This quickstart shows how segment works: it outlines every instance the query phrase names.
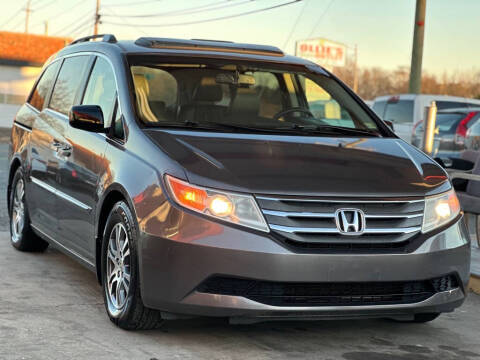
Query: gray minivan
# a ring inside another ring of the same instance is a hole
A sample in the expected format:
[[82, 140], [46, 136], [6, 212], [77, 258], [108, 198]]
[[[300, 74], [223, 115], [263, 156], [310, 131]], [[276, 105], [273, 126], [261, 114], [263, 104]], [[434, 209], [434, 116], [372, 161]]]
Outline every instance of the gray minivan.
[[398, 138], [357, 96], [332, 74], [309, 61], [289, 56], [275, 47], [212, 41], [141, 38], [135, 41], [117, 41], [113, 35], [79, 38], [50, 59], [13, 123], [9, 160], [8, 197], [12, 246], [21, 251], [42, 251], [50, 244], [81, 262], [97, 274], [110, 320], [124, 329], [145, 329], [155, 327], [163, 320], [198, 315], [227, 317], [234, 323], [286, 319], [303, 319], [383, 317], [415, 322], [426, 322], [463, 304], [470, 267], [470, 243], [457, 198], [445, 171], [426, 155]]

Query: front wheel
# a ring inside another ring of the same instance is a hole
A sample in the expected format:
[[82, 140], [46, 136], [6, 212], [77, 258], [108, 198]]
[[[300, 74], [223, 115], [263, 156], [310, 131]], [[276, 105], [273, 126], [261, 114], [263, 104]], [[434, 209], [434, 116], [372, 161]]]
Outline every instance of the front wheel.
[[138, 271], [137, 242], [137, 233], [134, 220], [128, 205], [121, 201], [114, 205], [107, 220], [102, 243], [102, 283], [105, 306], [111, 321], [121, 328], [128, 330], [150, 329], [158, 327], [162, 322], [160, 312], [143, 306], [140, 291], [140, 283]]
[[10, 237], [12, 246], [21, 251], [43, 251], [47, 248], [49, 244], [34, 233], [31, 227], [28, 209], [25, 197], [25, 182], [21, 166], [15, 172], [12, 182], [9, 200], [10, 232]]

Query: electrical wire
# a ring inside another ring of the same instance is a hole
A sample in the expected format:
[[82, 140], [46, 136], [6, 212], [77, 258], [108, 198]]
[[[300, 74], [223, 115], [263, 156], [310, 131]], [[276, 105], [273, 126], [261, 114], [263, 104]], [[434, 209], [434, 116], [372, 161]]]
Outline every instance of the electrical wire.
[[334, 2], [336, 0], [331, 0], [329, 4], [327, 6], [324, 11], [319, 17], [317, 20], [317, 21], [310, 32], [308, 36], [309, 39], [313, 34], [317, 28], [321, 21], [327, 13], [331, 6]]
[[82, 29], [87, 27], [88, 26], [93, 25], [93, 23], [94, 19], [87, 19], [87, 20], [81, 23], [76, 27], [72, 30], [71, 29], [69, 33], [73, 35], [74, 34]]
[[77, 38], [79, 34], [86, 30], [90, 27], [93, 27], [94, 23], [94, 19], [90, 19], [90, 21], [89, 21], [85, 24], [83, 26], [77, 27], [77, 30], [72, 31], [70, 37], [75, 38]]
[[0, 23], [0, 28], [2, 28], [12, 21], [12, 20], [16, 18], [16, 16], [20, 14], [23, 10], [23, 7], [20, 8], [20, 9], [16, 11], [13, 15], [4, 22], [1, 25]]
[[235, 3], [231, 0], [227, 0], [225, 1], [212, 3], [199, 7], [190, 8], [167, 12], [161, 13], [134, 15], [123, 15], [121, 16], [132, 18], [162, 17], [165, 16], [177, 16], [186, 15], [203, 12], [238, 6], [247, 3], [252, 2], [257, 0], [246, 0], [239, 2], [235, 2]]
[[[87, 16], [92, 16], [85, 19], [87, 20], [80, 23], [83, 24], [86, 22], [91, 21], [94, 17], [92, 13], [92, 10], [89, 10], [89, 11], [77, 19], [83, 19]], [[68, 29], [71, 28], [72, 24], [74, 25], [78, 24], [78, 21], [74, 21], [56, 32], [54, 33], [58, 35]]]
[[296, 20], [288, 36], [285, 41], [284, 46], [283, 44], [283, 49], [285, 49], [289, 42], [291, 37], [293, 34], [298, 24], [298, 23], [302, 16], [306, 8], [306, 7], [308, 0], [305, 0], [302, 8], [298, 15]]
[[[116, 14], [110, 7], [109, 9], [107, 10], [113, 14], [110, 15], [117, 16], [124, 21], [125, 21], [125, 25], [129, 26], [133, 26], [132, 25], [129, 20], [125, 18], [121, 15]], [[137, 30], [144, 34], [148, 36], [149, 34], [144, 31], [140, 28], [138, 26]]]
[[57, 0], [50, 0], [52, 1], [48, 2], [37, 8], [35, 8], [31, 11], [38, 11], [43, 9], [57, 2]]
[[[128, 25], [135, 27], [160, 27], [175, 26], [190, 25], [210, 22], [228, 19], [249, 15], [257, 13], [263, 12], [274, 9], [289, 5], [303, 0], [293, 0], [288, 2], [268, 7], [249, 11], [236, 14], [229, 15], [213, 18], [195, 21], [183, 22], [179, 23], [157, 24], [134, 24]], [[119, 25], [127, 25], [124, 23], [108, 21], [103, 21], [104, 24]]]
[[39, 25], [43, 24], [46, 20], [48, 22], [54, 19], [56, 19], [66, 13], [72, 13], [70, 12], [81, 4], [84, 3], [84, 0], [79, 0], [79, 1], [73, 4], [73, 6], [72, 6], [67, 9], [61, 11], [42, 21], [37, 22], [32, 25], [32, 28]]
[[109, 7], [107, 8], [113, 7], [117, 7], [132, 6], [136, 6], [145, 4], [150, 3], [159, 2], [164, 0], [145, 0], [147, 1], [142, 1], [130, 3], [118, 4], [103, 4], [102, 7]]

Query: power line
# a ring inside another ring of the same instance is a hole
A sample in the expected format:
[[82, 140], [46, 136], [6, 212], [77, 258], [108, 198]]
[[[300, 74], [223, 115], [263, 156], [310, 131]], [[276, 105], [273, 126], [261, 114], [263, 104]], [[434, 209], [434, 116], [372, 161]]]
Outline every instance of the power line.
[[93, 21], [91, 18], [90, 20], [83, 24], [83, 26], [80, 26], [75, 29], [72, 31], [71, 32], [71, 36], [72, 38], [76, 38], [78, 35], [79, 34], [84, 31], [91, 27], [93, 23]]
[[59, 18], [62, 15], [68, 12], [70, 12], [81, 4], [84, 3], [84, 0], [80, 0], [72, 6], [67, 9], [61, 11], [50, 17], [45, 20], [38, 22], [35, 23], [31, 26], [33, 27], [44, 23], [44, 21], [51, 21], [51, 20]]
[[[210, 22], [228, 19], [249, 15], [262, 12], [289, 5], [303, 0], [293, 0], [288, 2], [268, 7], [236, 14], [229, 15], [213, 18], [195, 21], [185, 22], [179, 23], [157, 24], [132, 24], [129, 26], [154, 27], [159, 27], [176, 26], [189, 25]], [[106, 24], [117, 25], [126, 25], [125, 23], [113, 22], [107, 21], [102, 22]]]
[[150, 3], [164, 1], [162, 0], [147, 0], [145, 1], [135, 2], [131, 3], [117, 4], [105, 4], [101, 7], [117, 7], [132, 6], [136, 6], [145, 4]]
[[139, 27], [135, 26], [134, 25], [130, 23], [130, 21], [122, 16], [117, 14], [110, 8], [107, 10], [113, 14], [110, 15], [116, 16], [125, 21], [125, 25], [133, 27], [136, 27], [138, 30], [139, 31], [145, 35], [150, 35], [144, 31]]
[[323, 18], [327, 13], [329, 9], [334, 2], [336, 0], [331, 0], [329, 4], [327, 6], [324, 11], [319, 17], [317, 21], [308, 36], [309, 39], [311, 37], [320, 23]]
[[38, 11], [43, 9], [57, 2], [57, 0], [51, 0], [51, 1], [46, 3], [39, 7], [32, 10], [33, 11]]
[[250, 2], [257, 1], [255, 0], [246, 0], [239, 2], [235, 2], [234, 4], [232, 0], [225, 0], [227, 1], [211, 3], [203, 6], [178, 10], [174, 11], [153, 14], [131, 15], [123, 15], [124, 17], [135, 18], [159, 17], [168, 16], [176, 16], [185, 15], [203, 12], [238, 6]]
[[285, 49], [289, 42], [292, 35], [296, 28], [298, 23], [302, 16], [306, 8], [306, 7], [308, 0], [305, 0], [302, 8], [298, 15], [296, 20], [288, 36], [285, 41], [284, 46], [283, 44], [283, 49]]
[[5, 26], [9, 23], [14, 19], [16, 18], [16, 16], [20, 14], [23, 10], [23, 6], [18, 10], [9, 18], [4, 22], [1, 25], [0, 23], [0, 28], [4, 27]]
[[[71, 28], [72, 24], [73, 23], [74, 25], [77, 24], [77, 21], [75, 21], [73, 22], [64, 27], [60, 30], [59, 30], [54, 34], [59, 34], [68, 29]], [[77, 18], [77, 20], [82, 19], [89, 15], [92, 15], [92, 10], [89, 10], [88, 12], [81, 16], [82, 17]], [[93, 19], [93, 15], [91, 18], [87, 18], [86, 21], [94, 20]], [[81, 23], [83, 24], [85, 21]]]
[[85, 19], [87, 20], [81, 23], [76, 27], [72, 30], [70, 30], [70, 34], [74, 34], [82, 28], [86, 27], [88, 25], [89, 27], [92, 23], [94, 19]]

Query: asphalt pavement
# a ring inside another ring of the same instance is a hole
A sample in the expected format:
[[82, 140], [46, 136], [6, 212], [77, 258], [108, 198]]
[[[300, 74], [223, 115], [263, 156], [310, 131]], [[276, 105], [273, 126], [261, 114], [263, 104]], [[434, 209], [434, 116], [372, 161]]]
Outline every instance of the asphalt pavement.
[[464, 360], [480, 358], [479, 334], [480, 330], [480, 296], [471, 293], [464, 305], [453, 313], [445, 314], [430, 324], [402, 324], [384, 320], [354, 320], [307, 322], [281, 322], [234, 326], [221, 319], [196, 319], [167, 322], [162, 329], [151, 331], [127, 332], [116, 328], [106, 316], [100, 289], [94, 274], [84, 268], [73, 260], [54, 249], [49, 249], [43, 254], [22, 253], [15, 250], [9, 244], [5, 195], [7, 145], [0, 143], [0, 247], [0, 359], [142, 359], [146, 360], [165, 359], [335, 359], [358, 360], [424, 360], [429, 359]]

